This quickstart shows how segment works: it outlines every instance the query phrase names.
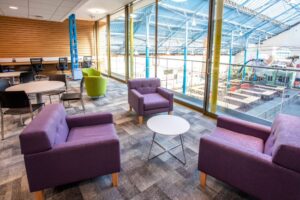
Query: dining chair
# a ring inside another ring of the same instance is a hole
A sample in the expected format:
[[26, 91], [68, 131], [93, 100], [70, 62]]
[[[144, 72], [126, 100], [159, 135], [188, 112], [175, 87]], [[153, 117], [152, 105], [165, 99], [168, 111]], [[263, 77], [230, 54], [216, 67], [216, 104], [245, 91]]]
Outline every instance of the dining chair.
[[83, 59], [82, 66], [80, 67], [85, 68], [90, 68], [92, 65], [92, 56], [84, 56]]
[[59, 70], [63, 73], [61, 74], [64, 74], [64, 70], [67, 70], [68, 68], [68, 58], [66, 57], [60, 57], [59, 60], [59, 62], [57, 66], [57, 70]]
[[30, 100], [25, 92], [26, 91], [1, 91], [0, 94], [0, 98], [1, 126], [1, 135], [2, 141], [4, 138], [4, 115], [20, 115], [20, 118], [21, 124], [25, 124], [23, 122], [22, 115], [26, 114], [30, 114], [31, 115], [31, 119], [33, 119], [33, 112], [34, 112], [41, 108], [44, 104], [45, 103], [31, 104]]
[[63, 103], [67, 101], [69, 104], [69, 101], [80, 101], [84, 112], [85, 112], [85, 108], [82, 96], [83, 90], [84, 78], [82, 78], [80, 82], [80, 92], [72, 92], [64, 93], [62, 94], [60, 99]]
[[29, 71], [27, 72], [23, 72], [21, 73], [19, 79], [21, 84], [22, 83], [27, 83], [33, 81], [34, 81], [34, 76], [33, 72]]
[[50, 104], [52, 104], [52, 101], [51, 96], [58, 95], [60, 99], [60, 95], [65, 92], [66, 92], [68, 88], [67, 87], [67, 79], [65, 74], [52, 74], [54, 75], [49, 75], [49, 81], [60, 81], [65, 83], [65, 89], [63, 89], [47, 92], [42, 94], [48, 96], [50, 101]]
[[0, 79], [0, 91], [5, 91], [6, 88], [10, 87], [10, 84], [8, 79]]
[[40, 72], [44, 70], [42, 62], [43, 62], [43, 59], [41, 58], [30, 58], [30, 62], [32, 67], [32, 72], [34, 73], [35, 77], [35, 78], [39, 79], [43, 77], [44, 76], [39, 75]]

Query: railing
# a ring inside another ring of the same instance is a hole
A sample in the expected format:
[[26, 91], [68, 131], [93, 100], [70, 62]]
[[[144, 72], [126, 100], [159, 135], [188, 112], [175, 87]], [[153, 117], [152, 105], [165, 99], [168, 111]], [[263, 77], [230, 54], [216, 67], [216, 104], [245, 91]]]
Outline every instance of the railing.
[[[218, 112], [225, 112], [243, 115], [250, 116], [270, 121], [279, 113], [286, 113], [300, 116], [300, 112], [294, 110], [300, 110], [300, 98], [299, 94], [300, 80], [295, 78], [300, 77], [300, 69], [288, 67], [286, 68], [277, 68], [266, 66], [245, 65], [235, 64], [221, 63], [219, 68], [218, 99], [217, 103], [218, 107]], [[205, 83], [205, 62], [196, 60], [186, 60], [187, 79], [186, 84], [186, 93], [183, 95], [184, 70], [183, 72], [184, 59], [171, 58], [167, 56], [160, 56], [158, 59], [157, 76], [161, 79], [162, 86], [167, 88], [194, 103], [204, 99]], [[132, 72], [133, 78], [138, 78], [145, 77], [146, 63], [146, 59], [144, 55], [134, 56], [134, 67]], [[112, 65], [118, 65], [113, 69], [121, 76], [125, 76], [125, 72], [124, 57], [112, 57]], [[155, 58], [150, 56], [150, 77], [154, 77], [155, 67]]]

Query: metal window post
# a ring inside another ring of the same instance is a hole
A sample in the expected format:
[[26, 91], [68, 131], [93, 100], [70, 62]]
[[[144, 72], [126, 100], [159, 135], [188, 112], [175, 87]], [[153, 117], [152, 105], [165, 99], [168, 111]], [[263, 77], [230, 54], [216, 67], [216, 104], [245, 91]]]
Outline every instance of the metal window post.
[[106, 23], [107, 27], [107, 31], [106, 35], [107, 39], [107, 59], [108, 75], [110, 78], [111, 74], [111, 51], [110, 36], [110, 15], [107, 15], [106, 19], [107, 25]]
[[257, 46], [256, 59], [259, 59], [260, 55], [259, 57], [260, 52], [260, 48], [261, 38], [259, 37]]
[[150, 19], [148, 15], [146, 18], [146, 71], [145, 69], [146, 75], [145, 73], [146, 78], [149, 78], [150, 74], [150, 67], [149, 52], [149, 21]]
[[158, 13], [159, 15], [158, 10], [158, 4], [159, 0], [156, 0], [155, 5], [155, 77], [157, 77], [158, 57]]
[[228, 73], [227, 84], [227, 88], [230, 88], [231, 84], [230, 85], [231, 81], [230, 83], [231, 79], [231, 74], [232, 62], [232, 58], [233, 44], [234, 36], [233, 32], [235, 31], [232, 31], [231, 34], [231, 40], [229, 52], [229, 64]]
[[246, 74], [246, 70], [247, 56], [248, 45], [248, 41], [249, 37], [247, 37], [246, 40], [244, 51], [244, 65], [242, 75], [242, 79], [244, 82]]
[[188, 20], [186, 23], [185, 38], [184, 56], [184, 60], [183, 73], [183, 92], [184, 96], [186, 93], [187, 85], [186, 87], [187, 81], [187, 61], [188, 45], [188, 28], [189, 30], [188, 24]]
[[125, 41], [125, 81], [127, 82], [129, 78], [129, 7], [127, 4], [125, 7], [125, 39], [124, 37]]
[[134, 19], [132, 14], [133, 12], [133, 7], [131, 4], [129, 7], [129, 34], [130, 40], [129, 38], [130, 46], [130, 61], [129, 66], [130, 64], [129, 77], [130, 79], [134, 78], [134, 51], [135, 53], [134, 44]]

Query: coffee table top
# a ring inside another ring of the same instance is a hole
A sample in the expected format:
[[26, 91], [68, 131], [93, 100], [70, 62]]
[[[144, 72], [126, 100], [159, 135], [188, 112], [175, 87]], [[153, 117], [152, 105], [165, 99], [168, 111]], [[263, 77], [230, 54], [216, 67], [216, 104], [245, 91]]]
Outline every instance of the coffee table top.
[[190, 125], [188, 121], [178, 116], [170, 115], [158, 115], [151, 118], [147, 121], [147, 125], [149, 129], [156, 133], [164, 135], [169, 135], [173, 136], [182, 134], [186, 132], [190, 129]]
[[60, 89], [64, 87], [65, 85], [65, 83], [60, 81], [34, 81], [28, 83], [20, 84], [7, 88], [6, 91], [24, 91], [28, 94], [33, 94], [47, 92]]

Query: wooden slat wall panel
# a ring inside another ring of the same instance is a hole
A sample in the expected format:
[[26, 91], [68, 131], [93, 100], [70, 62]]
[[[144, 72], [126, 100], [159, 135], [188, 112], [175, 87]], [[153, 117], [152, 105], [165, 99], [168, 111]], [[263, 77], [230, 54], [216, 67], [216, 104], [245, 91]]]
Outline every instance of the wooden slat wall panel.
[[[0, 16], [0, 58], [36, 57], [51, 57], [68, 56], [70, 55], [69, 44], [69, 39], [68, 20], [61, 22], [55, 22], [36, 20], [8, 17]], [[92, 55], [94, 56], [94, 50], [95, 46], [93, 32], [93, 28], [94, 22], [78, 20], [77, 23], [77, 30], [78, 44], [79, 56]]]

